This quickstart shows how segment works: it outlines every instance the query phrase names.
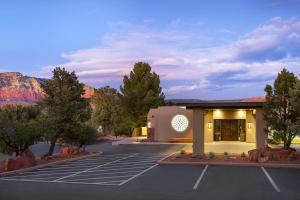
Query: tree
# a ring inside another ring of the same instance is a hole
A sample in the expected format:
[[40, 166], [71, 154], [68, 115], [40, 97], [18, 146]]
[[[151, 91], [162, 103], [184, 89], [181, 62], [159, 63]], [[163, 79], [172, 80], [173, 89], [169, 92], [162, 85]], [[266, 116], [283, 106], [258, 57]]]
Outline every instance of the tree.
[[53, 78], [44, 82], [41, 86], [45, 94], [45, 98], [40, 102], [40, 106], [42, 107], [45, 114], [44, 118], [49, 129], [47, 132], [46, 137], [50, 139], [50, 147], [47, 155], [52, 155], [56, 143], [59, 138], [66, 134], [71, 134], [76, 132], [78, 127], [80, 127], [80, 124], [90, 119], [90, 115], [91, 111], [90, 104], [88, 99], [83, 98], [84, 92], [84, 84], [80, 83], [74, 71], [70, 73], [63, 68], [56, 67], [53, 71]]
[[112, 132], [113, 126], [113, 121], [114, 115], [118, 110], [119, 104], [119, 100], [118, 91], [115, 89], [108, 86], [96, 89], [94, 95], [92, 98], [92, 103], [95, 107], [93, 112], [92, 115], [92, 120], [93, 124], [98, 127], [101, 126], [104, 134], [108, 134]]
[[121, 134], [129, 135], [131, 132], [131, 125], [129, 120], [128, 115], [124, 110], [121, 104], [120, 100], [120, 96], [119, 92], [115, 89], [107, 86], [96, 90], [94, 95], [92, 99], [92, 102], [95, 108], [92, 115], [92, 120], [93, 124], [97, 127], [101, 126], [103, 130], [104, 134], [108, 134], [113, 133], [116, 137]]
[[146, 125], [147, 118], [147, 114], [151, 108], [155, 108], [159, 106], [164, 105], [165, 96], [160, 85], [160, 78], [155, 72], [151, 72], [151, 67], [148, 63], [139, 62], [134, 65], [133, 71], [132, 69], [129, 76], [124, 76], [123, 81], [123, 86], [120, 87], [121, 94], [120, 95], [121, 103], [125, 110], [125, 112], [129, 114], [129, 117], [134, 127], [140, 127]]
[[296, 85], [295, 83], [295, 88], [290, 91], [290, 95], [291, 99], [290, 98], [291, 104], [292, 104], [294, 109], [293, 110], [293, 115], [296, 121], [293, 123], [291, 129], [298, 135], [300, 135], [300, 80], [297, 80]]
[[20, 155], [33, 144], [39, 140], [40, 136], [39, 126], [37, 120], [40, 113], [39, 109], [37, 107], [29, 106], [20, 106], [8, 105], [0, 108], [0, 151], [3, 153], [11, 154], [15, 151], [15, 157]]
[[78, 127], [73, 127], [77, 130], [63, 135], [63, 141], [69, 144], [74, 145], [79, 147], [77, 148], [83, 148], [83, 151], [85, 151], [85, 147], [89, 144], [93, 143], [96, 139], [97, 134], [97, 130], [88, 123], [84, 123], [82, 124], [78, 124], [77, 123]]
[[274, 83], [273, 88], [271, 85], [267, 85], [265, 89], [266, 95], [266, 101], [264, 105], [264, 119], [267, 123], [267, 127], [266, 132], [270, 136], [268, 141], [272, 143], [278, 143], [283, 142], [284, 150], [290, 148], [291, 143], [297, 133], [295, 129], [294, 124], [298, 121], [299, 113], [297, 116], [296, 108], [292, 98], [291, 97], [291, 92], [295, 89], [297, 78], [294, 74], [288, 71], [284, 68], [278, 75]]

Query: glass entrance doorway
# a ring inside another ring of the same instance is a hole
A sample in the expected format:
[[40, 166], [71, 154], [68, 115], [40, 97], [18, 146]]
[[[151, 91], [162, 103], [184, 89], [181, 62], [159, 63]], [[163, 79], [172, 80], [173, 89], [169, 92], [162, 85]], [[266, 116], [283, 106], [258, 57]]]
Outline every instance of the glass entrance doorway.
[[245, 124], [245, 120], [243, 119], [215, 119], [214, 122], [214, 140], [217, 141], [221, 141], [219, 140], [226, 141], [245, 141], [246, 137]]

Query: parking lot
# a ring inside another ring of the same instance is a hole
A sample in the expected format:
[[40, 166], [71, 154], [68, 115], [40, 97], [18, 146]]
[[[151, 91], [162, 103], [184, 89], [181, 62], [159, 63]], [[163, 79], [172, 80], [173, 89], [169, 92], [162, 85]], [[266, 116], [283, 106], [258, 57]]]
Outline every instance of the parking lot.
[[170, 199], [174, 200], [179, 199], [234, 199], [238, 200], [242, 199], [249, 200], [258, 199], [287, 200], [295, 200], [300, 199], [300, 169], [284, 169], [252, 167], [197, 166], [175, 165], [158, 165], [156, 161], [182, 146], [175, 145], [163, 146], [128, 146], [124, 145], [116, 148], [101, 156], [80, 160], [32, 171], [0, 178], [0, 199], [10, 200], [11, 199], [70, 199], [74, 200], [81, 199], [134, 199], [138, 200], [163, 199], [163, 200]]
[[23, 181], [48, 182], [53, 183], [65, 183], [84, 184], [107, 185], [122, 185], [128, 182], [132, 179], [144, 173], [157, 165], [156, 161], [162, 159], [164, 155], [160, 154], [144, 153], [146, 154], [134, 153], [129, 154], [124, 154], [102, 155], [90, 158], [70, 162], [53, 166], [43, 168], [28, 172], [21, 173], [1, 178], [0, 180]]

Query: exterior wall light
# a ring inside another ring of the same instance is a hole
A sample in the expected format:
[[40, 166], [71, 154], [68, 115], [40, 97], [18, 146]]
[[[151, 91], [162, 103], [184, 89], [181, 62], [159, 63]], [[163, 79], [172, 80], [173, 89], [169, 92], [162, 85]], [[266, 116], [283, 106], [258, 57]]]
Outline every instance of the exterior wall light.
[[218, 119], [221, 118], [222, 118], [222, 111], [217, 109], [217, 111], [216, 109], [213, 113], [214, 117]]
[[249, 122], [247, 124], [248, 129], [251, 129], [252, 128], [252, 124], [253, 123]]
[[150, 120], [147, 124], [147, 127], [150, 128], [151, 128], [151, 124]]
[[246, 116], [246, 112], [244, 110], [240, 110], [239, 113], [239, 117], [241, 118], [245, 118]]
[[212, 122], [208, 122], [208, 129], [211, 129], [212, 127]]

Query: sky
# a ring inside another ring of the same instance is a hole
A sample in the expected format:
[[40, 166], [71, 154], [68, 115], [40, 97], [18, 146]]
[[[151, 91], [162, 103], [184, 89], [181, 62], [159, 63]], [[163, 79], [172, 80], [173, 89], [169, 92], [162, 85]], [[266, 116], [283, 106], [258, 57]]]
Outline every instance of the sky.
[[251, 97], [264, 95], [264, 88], [266, 84], [272, 84], [278, 73], [284, 67], [298, 75], [300, 74], [300, 0], [201, 0], [57, 0], [46, 1], [16, 0], [0, 0], [0, 72], [17, 71], [29, 76], [51, 78], [51, 73], [54, 67], [58, 66], [63, 67], [70, 71], [75, 71], [81, 81], [96, 88], [108, 85], [119, 89], [124, 75], [129, 74], [135, 63], [140, 61], [147, 62], [152, 66], [152, 70], [160, 75], [161, 85], [167, 98], [230, 99]]

